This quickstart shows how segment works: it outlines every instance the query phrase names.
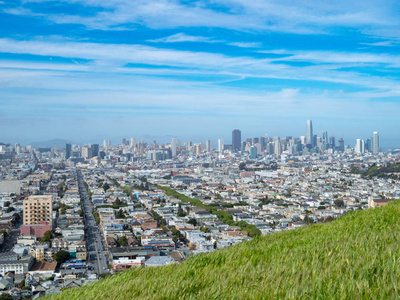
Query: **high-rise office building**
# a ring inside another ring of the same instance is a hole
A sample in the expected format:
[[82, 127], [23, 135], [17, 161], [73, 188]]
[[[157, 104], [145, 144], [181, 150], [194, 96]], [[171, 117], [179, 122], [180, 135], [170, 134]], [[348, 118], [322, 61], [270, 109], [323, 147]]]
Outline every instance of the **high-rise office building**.
[[244, 141], [241, 143], [241, 151], [245, 151], [247, 143]]
[[19, 143], [16, 143], [15, 146], [15, 150], [16, 154], [20, 154], [21, 152], [21, 147]]
[[342, 151], [343, 153], [344, 149], [344, 142], [343, 138], [340, 138], [338, 142], [339, 146], [339, 151]]
[[71, 149], [72, 151], [71, 143], [67, 143], [66, 146], [66, 154], [65, 159], [69, 159], [71, 156]]
[[131, 138], [130, 141], [130, 147], [133, 148], [136, 146], [136, 140], [133, 138]]
[[177, 146], [176, 139], [174, 138], [172, 138], [171, 145], [172, 157], [175, 157], [176, 155], [177, 150]]
[[224, 149], [224, 140], [222, 139], [218, 139], [218, 149], [219, 153], [223, 153]]
[[255, 146], [251, 146], [250, 151], [250, 158], [252, 159], [256, 159], [257, 157], [257, 147]]
[[241, 149], [241, 131], [238, 129], [236, 129], [232, 131], [232, 147], [234, 151], [240, 151]]
[[365, 144], [365, 150], [371, 153], [372, 151], [372, 146], [371, 139], [367, 139], [366, 143]]
[[267, 145], [269, 141], [267, 137], [260, 137], [260, 142], [262, 151], [264, 151], [266, 149], [266, 145]]
[[355, 153], [359, 154], [363, 154], [365, 151], [365, 144], [364, 140], [360, 139], [356, 139], [356, 144], [354, 150]]
[[321, 150], [325, 150], [323, 148], [323, 145], [321, 137], [317, 137], [315, 145]]
[[210, 153], [211, 151], [211, 140], [206, 140], [206, 152]]
[[282, 152], [282, 147], [281, 142], [279, 137], [274, 137], [274, 155], [278, 158], [279, 158]]
[[204, 144], [200, 143], [199, 144], [195, 144], [193, 148], [194, 148], [194, 155], [200, 155], [204, 149]]
[[93, 144], [92, 146], [91, 144], [92, 156], [93, 157], [99, 156], [99, 144]]
[[90, 145], [89, 146], [85, 145], [86, 146], [82, 146], [81, 151], [81, 155], [83, 158], [88, 159], [92, 158], [92, 149]]
[[372, 153], [375, 154], [379, 153], [379, 134], [378, 132], [374, 132], [373, 134], [372, 141]]
[[103, 143], [103, 147], [106, 148], [107, 146], [106, 140], [104, 138]]
[[185, 144], [185, 147], [186, 151], [192, 151], [193, 143], [191, 141], [187, 141]]
[[37, 196], [30, 196], [23, 201], [23, 225], [43, 224], [45, 221], [48, 225], [52, 225], [52, 195], [41, 195]]
[[328, 143], [328, 135], [327, 131], [322, 131], [322, 149], [325, 150], [327, 149], [329, 144]]
[[330, 138], [330, 146], [331, 148], [335, 148], [336, 146], [335, 142], [335, 138], [336, 137], [332, 136]]
[[306, 144], [310, 147], [314, 147], [314, 138], [312, 122], [311, 120], [307, 120], [307, 127], [306, 140]]

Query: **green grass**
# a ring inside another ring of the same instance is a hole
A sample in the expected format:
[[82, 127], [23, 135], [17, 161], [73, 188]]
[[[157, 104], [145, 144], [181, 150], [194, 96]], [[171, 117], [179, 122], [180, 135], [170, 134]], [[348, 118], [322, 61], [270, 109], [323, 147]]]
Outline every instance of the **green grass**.
[[390, 299], [399, 298], [400, 276], [400, 201], [388, 203], [386, 207], [351, 213], [331, 223], [312, 225], [302, 228], [258, 237], [238, 245], [211, 253], [195, 256], [178, 265], [154, 268], [135, 268], [85, 287], [66, 290], [51, 299], [212, 299]]

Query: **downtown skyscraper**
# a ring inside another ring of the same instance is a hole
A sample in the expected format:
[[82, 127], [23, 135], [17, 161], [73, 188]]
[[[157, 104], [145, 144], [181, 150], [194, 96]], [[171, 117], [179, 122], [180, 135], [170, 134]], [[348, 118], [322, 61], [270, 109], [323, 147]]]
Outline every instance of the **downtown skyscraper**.
[[306, 140], [306, 144], [310, 147], [314, 147], [314, 138], [313, 131], [312, 122], [311, 120], [307, 120], [307, 127]]
[[234, 151], [238, 151], [241, 150], [241, 131], [238, 129], [236, 129], [232, 131], [232, 147]]
[[375, 154], [379, 153], [379, 134], [378, 132], [374, 132], [372, 138], [372, 153]]
[[71, 149], [72, 151], [71, 143], [67, 143], [66, 146], [66, 152], [65, 159], [69, 159], [71, 156]]

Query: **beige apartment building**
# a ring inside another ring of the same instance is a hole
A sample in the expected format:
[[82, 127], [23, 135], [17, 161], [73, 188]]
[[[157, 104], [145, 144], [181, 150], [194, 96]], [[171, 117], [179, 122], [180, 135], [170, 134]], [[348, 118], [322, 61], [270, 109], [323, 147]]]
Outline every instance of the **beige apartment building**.
[[52, 223], [52, 195], [39, 195], [35, 196], [31, 196], [23, 201], [23, 225], [32, 224], [43, 224], [43, 222], [47, 222], [50, 226]]

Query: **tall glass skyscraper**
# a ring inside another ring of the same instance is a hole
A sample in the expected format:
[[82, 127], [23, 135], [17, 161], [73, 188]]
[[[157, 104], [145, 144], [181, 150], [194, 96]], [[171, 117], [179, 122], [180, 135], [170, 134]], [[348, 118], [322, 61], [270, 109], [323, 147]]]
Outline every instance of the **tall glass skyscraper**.
[[322, 131], [322, 150], [327, 150], [328, 148], [328, 135], [327, 131]]
[[310, 147], [314, 147], [314, 138], [313, 131], [312, 122], [311, 120], [307, 120], [307, 129], [306, 140], [306, 144], [312, 146]]
[[375, 154], [379, 153], [379, 134], [378, 132], [374, 132], [373, 134], [372, 141], [372, 153]]
[[238, 129], [236, 129], [232, 131], [232, 147], [234, 151], [240, 151], [241, 149], [241, 131]]
[[67, 143], [66, 146], [66, 154], [65, 159], [69, 159], [71, 156], [71, 148], [72, 150], [71, 145], [71, 143]]

